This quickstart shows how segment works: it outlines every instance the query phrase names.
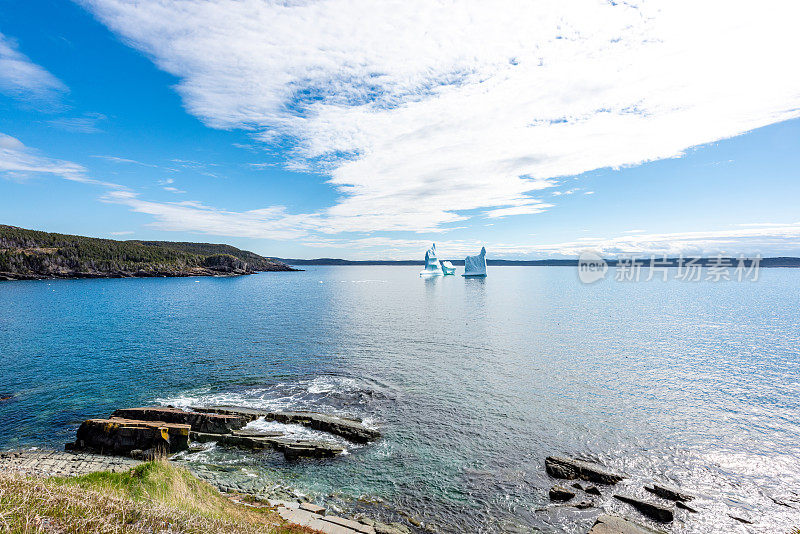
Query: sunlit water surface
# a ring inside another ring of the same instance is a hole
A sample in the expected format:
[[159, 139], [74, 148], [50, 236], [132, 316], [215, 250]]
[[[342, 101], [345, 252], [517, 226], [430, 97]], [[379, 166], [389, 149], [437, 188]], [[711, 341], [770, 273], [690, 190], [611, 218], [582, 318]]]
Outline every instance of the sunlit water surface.
[[[14, 282], [0, 285], [0, 393], [14, 396], [0, 404], [0, 447], [64, 446], [84, 418], [106, 415], [118, 407], [157, 403], [180, 405], [227, 403], [269, 408], [312, 409], [359, 416], [382, 431], [385, 437], [371, 446], [348, 446], [348, 454], [332, 461], [289, 463], [272, 453], [251, 455], [215, 449], [189, 456], [189, 461], [224, 464], [243, 470], [266, 487], [281, 481], [311, 496], [354, 511], [360, 498], [384, 500], [373, 512], [391, 520], [406, 512], [444, 532], [586, 532], [600, 511], [551, 505], [543, 460], [549, 454], [577, 455], [598, 461], [631, 477], [616, 491], [638, 493], [646, 481], [672, 482], [696, 494], [697, 515], [679, 512], [673, 525], [659, 527], [670, 532], [785, 532], [800, 525], [800, 270], [762, 270], [759, 282], [579, 283], [574, 269], [563, 267], [494, 267], [486, 280], [449, 277], [424, 280], [417, 277], [418, 267], [314, 267], [299, 273], [269, 273], [237, 278], [132, 279]], [[637, 515], [605, 491], [597, 505], [607, 511]], [[729, 515], [750, 519], [754, 525], [740, 524]], [[303, 438], [304, 428], [288, 429]]]

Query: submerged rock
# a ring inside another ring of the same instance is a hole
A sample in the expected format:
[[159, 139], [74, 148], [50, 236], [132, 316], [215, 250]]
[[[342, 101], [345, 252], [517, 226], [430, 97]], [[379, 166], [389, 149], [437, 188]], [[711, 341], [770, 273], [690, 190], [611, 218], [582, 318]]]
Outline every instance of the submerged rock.
[[546, 470], [548, 474], [556, 478], [567, 479], [581, 479], [597, 483], [608, 484], [615, 484], [624, 479], [625, 477], [607, 470], [599, 465], [589, 462], [560, 457], [551, 456], [546, 458], [545, 463]]
[[338, 435], [356, 443], [366, 443], [380, 438], [380, 432], [365, 426], [358, 420], [350, 418], [313, 412], [288, 411], [284, 412], [270, 412], [244, 408], [221, 406], [213, 407], [197, 407], [192, 409], [198, 412], [212, 413], [239, 416], [251, 421], [261, 417], [268, 421], [274, 421], [286, 424], [297, 424], [318, 430]]
[[555, 485], [549, 491], [549, 496], [550, 500], [557, 501], [568, 501], [575, 497], [576, 493], [572, 491], [561, 486]]
[[228, 446], [251, 450], [261, 450], [270, 449], [282, 452], [287, 459], [308, 458], [322, 458], [333, 457], [344, 452], [344, 448], [332, 443], [326, 442], [305, 440], [295, 441], [277, 437], [253, 437], [244, 435], [224, 434], [216, 434], [191, 432], [190, 436], [192, 440], [200, 443], [209, 442], [216, 442], [224, 446]]
[[663, 522], [670, 522], [674, 519], [674, 514], [672, 509], [661, 505], [649, 502], [632, 497], [615, 494], [614, 498], [631, 505], [644, 515], [656, 521]]
[[588, 534], [664, 534], [659, 531], [650, 528], [621, 517], [603, 514], [598, 518]]
[[135, 450], [145, 451], [151, 449], [160, 450], [166, 453], [172, 453], [188, 449], [190, 425], [169, 423], [158, 421], [149, 421], [131, 420], [120, 418], [110, 419], [90, 419], [83, 422], [77, 431], [76, 442], [65, 447], [69, 450], [81, 450], [86, 449], [103, 453], [108, 453], [120, 455], [128, 455]]
[[694, 508], [688, 505], [681, 501], [677, 501], [676, 504], [677, 507], [686, 510], [691, 513], [697, 513], [698, 511]]
[[675, 501], [681, 501], [686, 502], [691, 500], [694, 498], [692, 495], [688, 494], [677, 488], [654, 484], [653, 483], [652, 487], [646, 486], [643, 488], [647, 491], [665, 499]]
[[592, 485], [585, 488], [585, 492], [590, 495], [600, 496], [601, 494], [600, 490], [596, 487], [596, 486]]
[[225, 434], [242, 428], [248, 421], [239, 416], [219, 414], [190, 412], [171, 407], [140, 407], [136, 408], [120, 409], [115, 411], [111, 416], [128, 419], [150, 421], [161, 421], [169, 423], [187, 424], [191, 426], [192, 431], [199, 432]]

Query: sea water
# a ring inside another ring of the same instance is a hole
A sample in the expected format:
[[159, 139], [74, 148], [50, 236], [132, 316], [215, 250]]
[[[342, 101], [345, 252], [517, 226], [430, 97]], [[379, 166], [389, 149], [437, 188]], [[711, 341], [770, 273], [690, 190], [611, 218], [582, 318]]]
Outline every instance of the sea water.
[[[670, 482], [698, 496], [692, 503], [699, 513], [678, 512], [674, 523], [658, 527], [669, 532], [783, 532], [800, 525], [800, 269], [762, 269], [758, 282], [669, 281], [580, 283], [574, 267], [492, 267], [486, 280], [455, 277], [418, 278], [419, 266], [338, 266], [240, 277], [30, 281], [0, 283], [0, 394], [13, 397], [0, 403], [0, 448], [39, 446], [62, 448], [85, 418], [104, 416], [120, 407], [155, 404], [232, 404], [274, 409], [308, 409], [356, 416], [381, 430], [384, 438], [368, 446], [345, 443], [348, 453], [337, 459], [288, 463], [272, 452], [253, 454], [213, 447], [182, 459], [242, 471], [265, 488], [280, 483], [349, 513], [375, 502], [371, 512], [391, 521], [410, 515], [442, 532], [586, 532], [602, 509], [645, 520], [611, 493], [641, 494], [645, 482]], [[546, 494], [553, 482], [544, 472], [544, 458], [555, 453], [594, 460], [630, 477], [616, 489], [603, 488], [594, 508], [583, 510], [551, 504]], [[294, 426], [285, 430], [300, 437], [318, 437]], [[256, 423], [271, 431], [281, 425]], [[730, 516], [751, 520], [747, 526]]]

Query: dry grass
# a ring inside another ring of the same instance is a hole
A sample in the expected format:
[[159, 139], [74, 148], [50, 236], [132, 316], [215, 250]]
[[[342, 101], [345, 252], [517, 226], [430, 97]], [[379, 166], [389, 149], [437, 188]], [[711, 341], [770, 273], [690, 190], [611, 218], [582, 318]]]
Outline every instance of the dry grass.
[[57, 478], [47, 479], [26, 477], [11, 473], [0, 473], [0, 532], [9, 533], [162, 533], [204, 533], [243, 534], [258, 533], [294, 534], [314, 532], [302, 527], [283, 525], [279, 516], [269, 509], [252, 508], [232, 503], [207, 484], [195, 478], [187, 471], [163, 462], [149, 462], [125, 473], [97, 473], [69, 479]]

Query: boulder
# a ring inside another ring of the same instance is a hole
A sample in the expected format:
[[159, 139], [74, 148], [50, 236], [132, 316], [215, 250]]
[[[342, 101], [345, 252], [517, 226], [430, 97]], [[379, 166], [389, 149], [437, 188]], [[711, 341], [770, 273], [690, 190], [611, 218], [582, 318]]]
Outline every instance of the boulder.
[[80, 450], [85, 449], [106, 453], [121, 455], [128, 455], [135, 450], [146, 451], [152, 449], [158, 450], [165, 454], [188, 449], [190, 425], [169, 423], [158, 421], [143, 421], [118, 418], [109, 419], [91, 419], [84, 421], [78, 429], [75, 443], [71, 444], [71, 448]]
[[356, 443], [366, 443], [377, 439], [381, 436], [378, 431], [365, 426], [357, 419], [312, 412], [289, 411], [283, 412], [269, 412], [246, 408], [219, 406], [211, 407], [196, 407], [192, 409], [198, 412], [212, 413], [239, 416], [245, 418], [249, 421], [262, 417], [266, 420], [280, 422], [286, 424], [296, 424], [338, 435]]
[[575, 497], [576, 493], [559, 485], [554, 485], [549, 491], [549, 496], [550, 500], [557, 501], [568, 501]]
[[650, 528], [621, 517], [603, 514], [598, 518], [588, 534], [664, 534], [659, 531]]
[[692, 495], [688, 494], [677, 488], [655, 484], [651, 485], [653, 487], [645, 486], [645, 490], [667, 500], [688, 502], [694, 498]]
[[225, 434], [242, 428], [248, 421], [239, 416], [233, 415], [215, 414], [191, 412], [171, 407], [141, 407], [137, 408], [120, 409], [115, 411], [111, 416], [129, 419], [149, 421], [161, 421], [169, 423], [186, 424], [191, 426], [192, 431], [199, 432]]
[[614, 498], [631, 505], [644, 515], [656, 521], [665, 523], [673, 521], [674, 514], [672, 509], [661, 505], [649, 502], [632, 497], [615, 494]]
[[596, 464], [588, 462], [561, 457], [550, 456], [546, 458], [545, 463], [546, 470], [548, 474], [556, 478], [567, 479], [581, 479], [596, 483], [609, 484], [615, 484], [624, 479], [624, 476], [611, 472]]

